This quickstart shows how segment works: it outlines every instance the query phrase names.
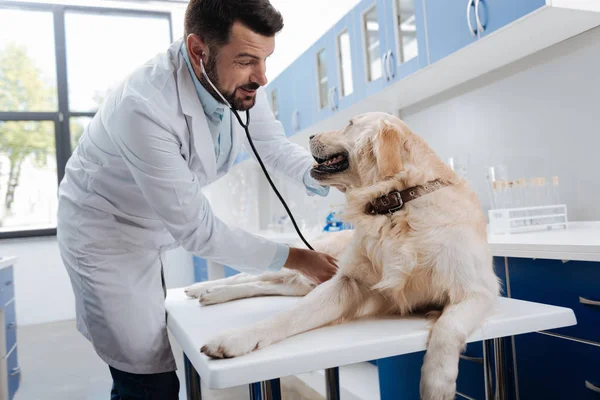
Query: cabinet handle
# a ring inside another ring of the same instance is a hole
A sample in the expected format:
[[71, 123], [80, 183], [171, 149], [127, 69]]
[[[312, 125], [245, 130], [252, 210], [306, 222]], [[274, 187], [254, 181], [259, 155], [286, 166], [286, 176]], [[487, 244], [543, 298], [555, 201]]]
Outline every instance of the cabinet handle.
[[[396, 67], [395, 62], [395, 58], [394, 54], [390, 49], [389, 54], [387, 60], [388, 67], [389, 79], [387, 80], [391, 80], [395, 78], [395, 69]], [[392, 67], [394, 67], [394, 70], [392, 70]]]
[[293, 131], [298, 131], [299, 129], [299, 114], [298, 110], [294, 110], [294, 111], [292, 114], [292, 127]]
[[485, 31], [485, 27], [483, 26], [479, 17], [479, 5], [482, 0], [475, 0], [475, 12], [476, 16], [477, 28], [479, 33], [483, 33]]
[[600, 393], [600, 387], [594, 385], [590, 382], [589, 381], [585, 381], [585, 384], [586, 388], [594, 392], [599, 393]]
[[7, 327], [7, 328], [12, 330], [13, 329], [16, 327], [16, 322], [11, 322]]
[[330, 88], [328, 94], [328, 98], [330, 110], [333, 111], [333, 102], [332, 98], [333, 88]]
[[583, 304], [595, 306], [600, 306], [600, 301], [596, 301], [587, 299], [580, 296], [579, 299], [580, 303]]
[[466, 356], [464, 355], [460, 355], [460, 358], [466, 360], [483, 364], [483, 358], [473, 357]]
[[332, 89], [332, 95], [333, 109], [336, 110], [339, 108], [339, 98], [338, 93], [337, 86], [334, 86]]
[[388, 76], [387, 67], [387, 60], [389, 53], [389, 51], [384, 54], [382, 62], [382, 73], [386, 80], [389, 80]]
[[8, 286], [12, 285], [13, 281], [11, 280], [7, 281], [6, 280], [5, 285]]
[[383, 60], [383, 66], [384, 74], [386, 81], [389, 81], [390, 79], [389, 63], [388, 62], [391, 51], [388, 50], [384, 55]]
[[15, 376], [21, 373], [21, 369], [20, 367], [17, 367], [13, 368], [10, 374], [11, 377]]
[[473, 29], [470, 18], [471, 12], [471, 8], [473, 7], [474, 3], [475, 0], [469, 0], [467, 6], [466, 15], [467, 13], [467, 19], [469, 31], [470, 31], [472, 36], [476, 36], [477, 33], [475, 29]]

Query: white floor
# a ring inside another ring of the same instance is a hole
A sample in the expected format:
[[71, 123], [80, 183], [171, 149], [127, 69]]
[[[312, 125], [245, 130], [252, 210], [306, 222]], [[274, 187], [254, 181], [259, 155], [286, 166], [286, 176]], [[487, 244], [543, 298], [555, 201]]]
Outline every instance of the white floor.
[[[54, 323], [21, 327], [18, 331], [18, 357], [22, 372], [20, 388], [13, 400], [109, 400], [112, 381], [108, 368], [95, 353], [89, 342], [76, 331], [74, 320]], [[325, 398], [294, 377], [282, 378], [282, 400], [321, 400]], [[213, 391], [203, 388], [203, 400], [249, 400], [248, 387], [244, 386], [227, 390]], [[181, 384], [180, 399], [185, 399], [185, 380], [183, 376], [183, 364], [182, 353], [175, 342], [171, 340], [178, 367], [178, 374]]]

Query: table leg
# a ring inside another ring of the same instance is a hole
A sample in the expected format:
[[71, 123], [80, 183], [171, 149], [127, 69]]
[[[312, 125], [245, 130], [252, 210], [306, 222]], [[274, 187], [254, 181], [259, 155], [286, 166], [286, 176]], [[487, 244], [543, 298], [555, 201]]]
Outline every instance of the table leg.
[[274, 379], [272, 380], [265, 381], [258, 383], [254, 383], [249, 385], [250, 400], [281, 400], [281, 394], [280, 379]]
[[340, 400], [340, 395], [339, 374], [339, 370], [336, 366], [336, 368], [327, 369], [325, 370], [326, 380], [326, 400]]
[[502, 338], [496, 338], [491, 340], [484, 340], [483, 345], [484, 370], [485, 392], [485, 400], [506, 400], [505, 359]]
[[187, 396], [187, 400], [202, 400], [200, 381], [200, 377], [188, 358], [184, 352], [184, 365], [186, 386]]

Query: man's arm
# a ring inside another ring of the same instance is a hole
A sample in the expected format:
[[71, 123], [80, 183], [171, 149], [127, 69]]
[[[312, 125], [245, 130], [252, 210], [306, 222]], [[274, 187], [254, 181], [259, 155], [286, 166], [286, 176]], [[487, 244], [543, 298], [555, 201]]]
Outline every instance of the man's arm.
[[[251, 273], [263, 272], [272, 264], [281, 246], [264, 238], [234, 227], [230, 227], [214, 215], [208, 201], [201, 191], [202, 184], [191, 170], [180, 153], [180, 142], [176, 135], [172, 133], [171, 128], [158, 121], [167, 121], [158, 110], [153, 110], [148, 103], [132, 97], [124, 98], [119, 107], [103, 121], [114, 143], [150, 206], [164, 223], [171, 235], [190, 253]], [[274, 269], [281, 268], [280, 262]]]

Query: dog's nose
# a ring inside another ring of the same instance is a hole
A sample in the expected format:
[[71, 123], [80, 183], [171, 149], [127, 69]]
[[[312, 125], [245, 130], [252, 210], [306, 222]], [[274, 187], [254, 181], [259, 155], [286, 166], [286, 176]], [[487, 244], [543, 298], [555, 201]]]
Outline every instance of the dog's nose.
[[311, 140], [317, 135], [312, 135], [308, 138]]

